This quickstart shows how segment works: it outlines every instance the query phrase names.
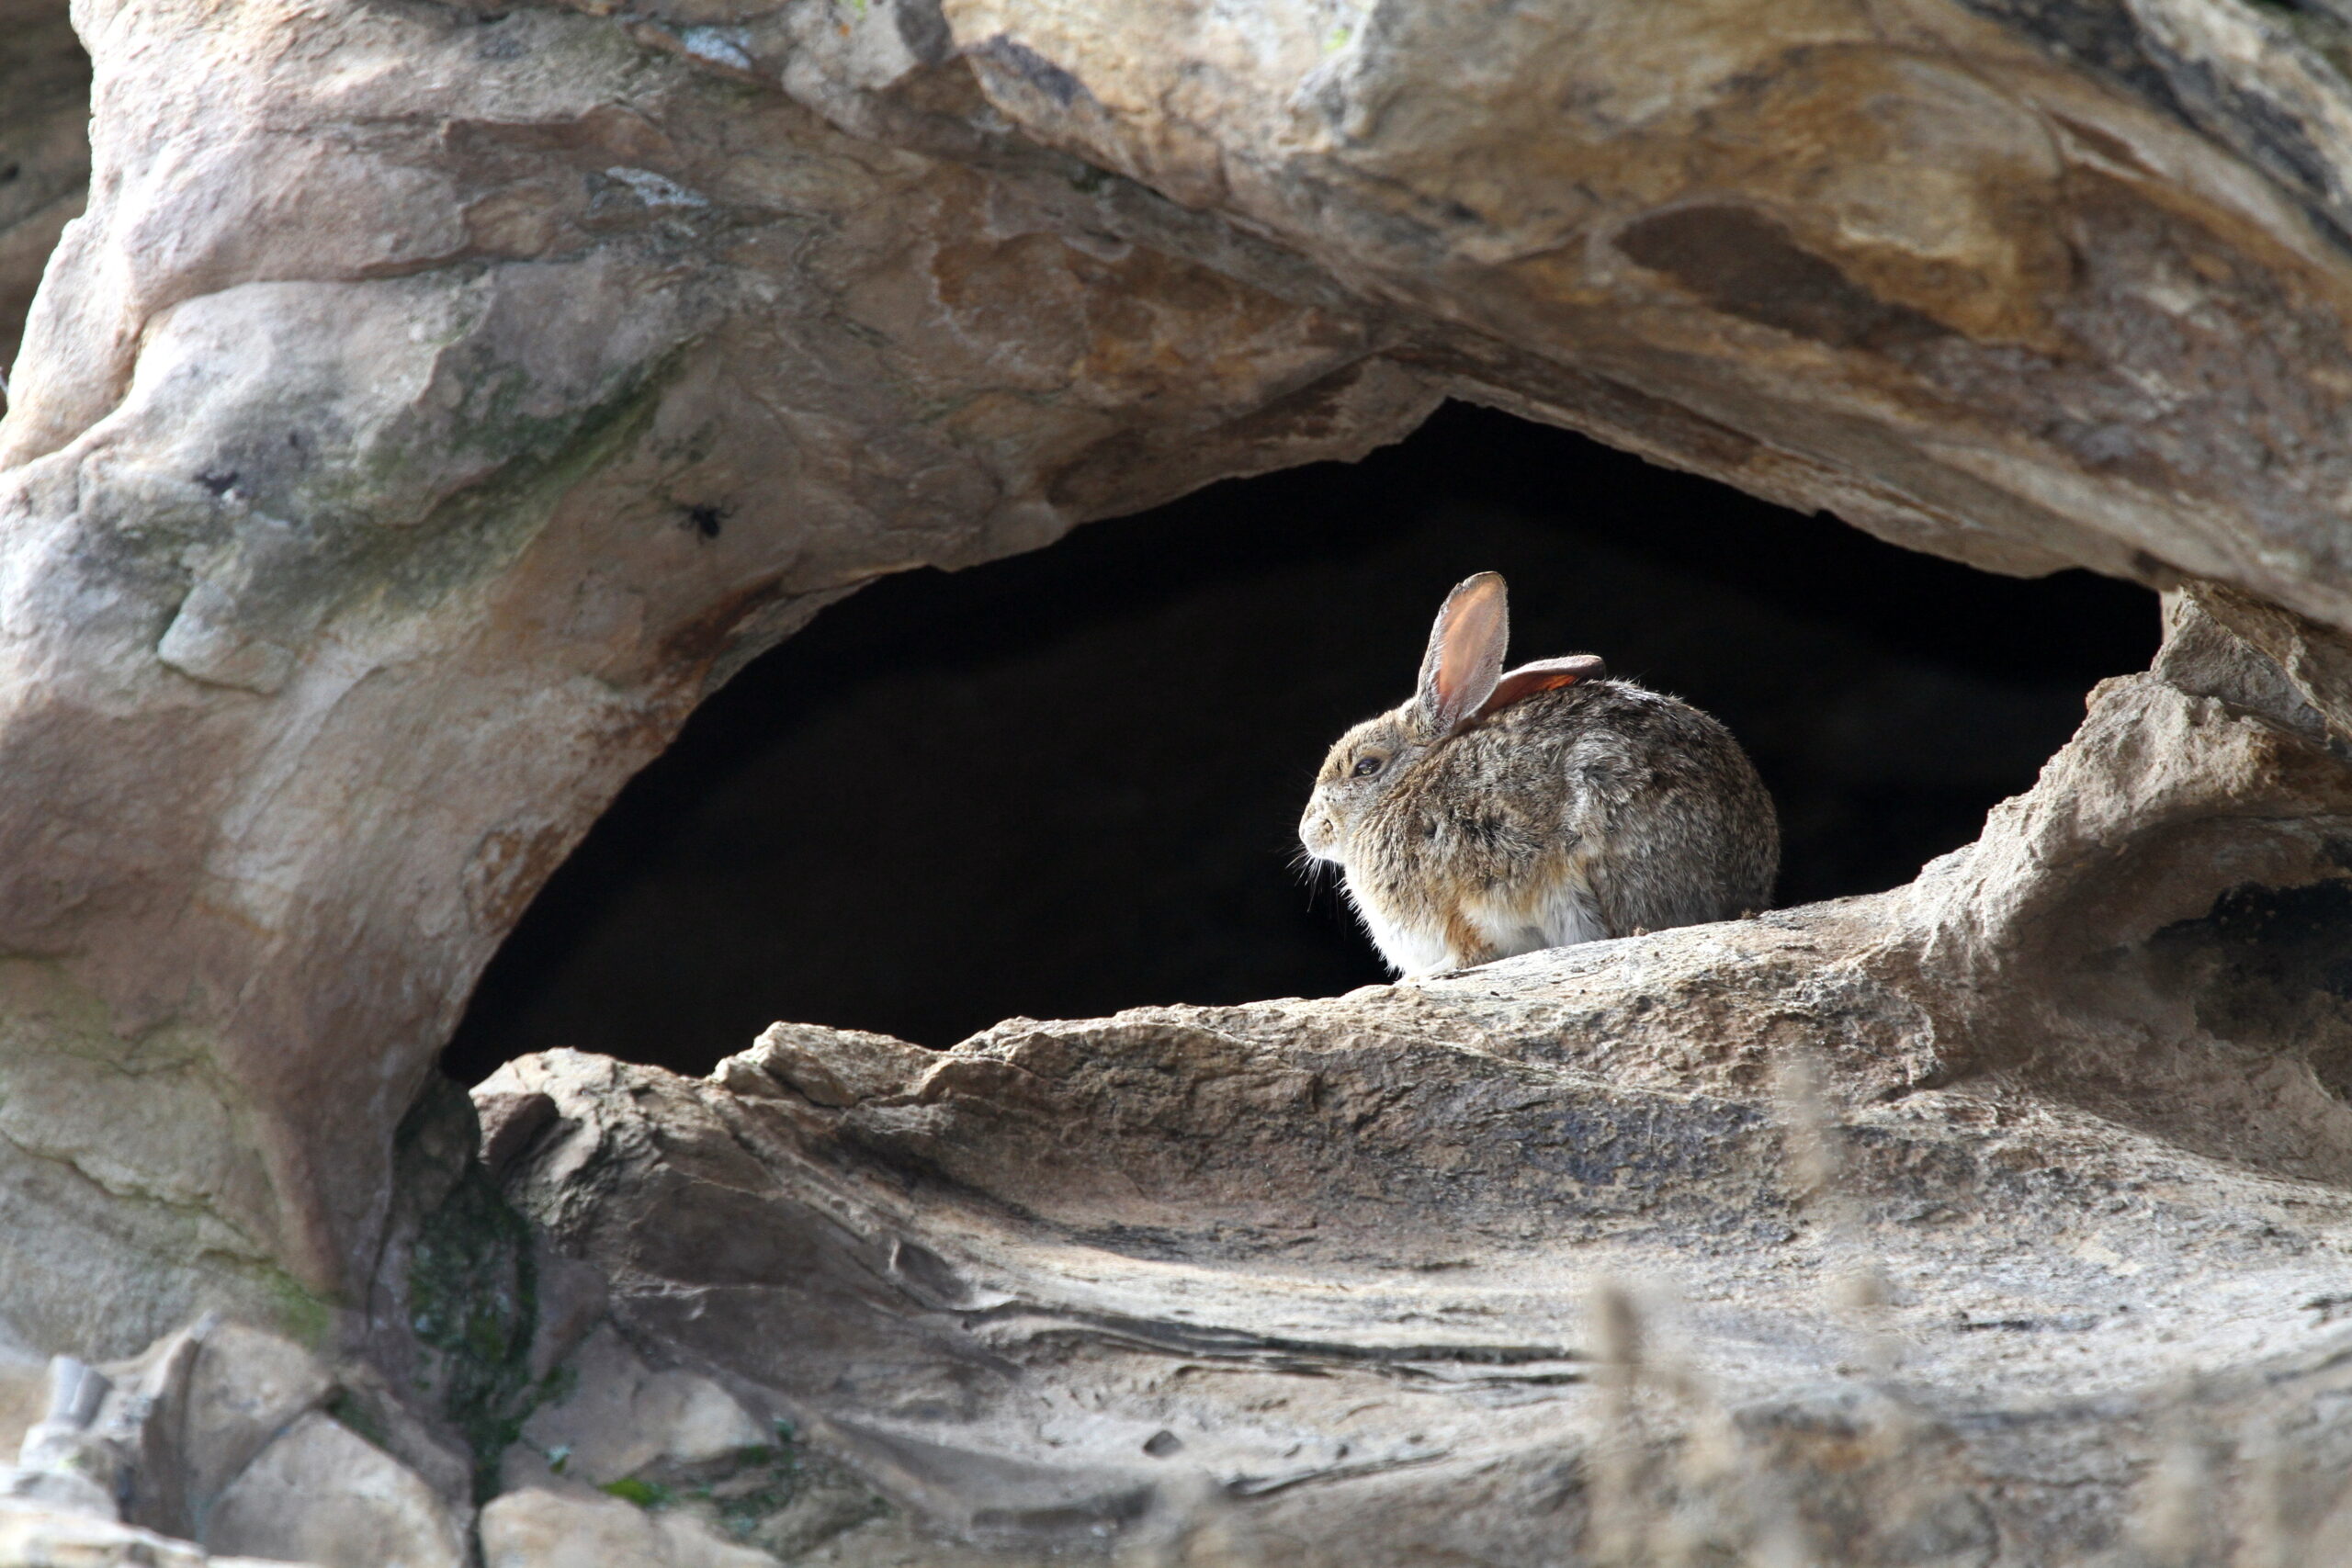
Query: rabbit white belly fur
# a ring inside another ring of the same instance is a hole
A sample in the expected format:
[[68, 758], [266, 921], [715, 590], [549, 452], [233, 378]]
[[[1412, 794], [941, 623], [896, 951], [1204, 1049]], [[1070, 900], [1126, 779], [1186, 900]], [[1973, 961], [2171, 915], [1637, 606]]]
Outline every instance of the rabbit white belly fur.
[[[1601, 939], [1608, 935], [1587, 887], [1574, 880], [1547, 890], [1547, 896], [1532, 909], [1522, 904], [1469, 905], [1464, 911], [1473, 928], [1497, 949], [1496, 957], [1506, 957]], [[1359, 894], [1351, 874], [1345, 878], [1345, 887], [1368, 933], [1390, 966], [1405, 978], [1447, 971], [1455, 966], [1440, 924], [1408, 922]]]
[[1524, 904], [1508, 906], [1471, 904], [1464, 909], [1471, 925], [1497, 949], [1496, 957], [1507, 957], [1601, 939], [1608, 935], [1587, 889], [1578, 882], [1554, 887], [1532, 910]]

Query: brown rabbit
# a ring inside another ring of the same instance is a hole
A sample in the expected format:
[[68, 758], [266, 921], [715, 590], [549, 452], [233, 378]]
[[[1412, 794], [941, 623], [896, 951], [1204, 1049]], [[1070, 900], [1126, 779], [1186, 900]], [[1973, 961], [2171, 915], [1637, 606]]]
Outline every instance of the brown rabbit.
[[1505, 581], [1488, 571], [1457, 585], [1436, 617], [1415, 699], [1346, 733], [1328, 755], [1299, 828], [1310, 856], [1342, 868], [1349, 896], [1381, 953], [1400, 975], [1428, 974], [1549, 947], [1736, 917], [1767, 907], [1778, 867], [1779, 829], [1771, 800], [1744, 751], [1720, 722], [1679, 699], [1608, 677], [1599, 656], [1580, 655], [1501, 670], [1509, 635]]

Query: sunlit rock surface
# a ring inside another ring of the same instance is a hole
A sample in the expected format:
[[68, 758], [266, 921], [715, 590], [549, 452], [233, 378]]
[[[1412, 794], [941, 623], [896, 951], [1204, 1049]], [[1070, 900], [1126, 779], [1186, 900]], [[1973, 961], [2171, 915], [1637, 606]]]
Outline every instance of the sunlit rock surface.
[[[2216, 1507], [2188, 1562], [2275, 1548], [2313, 1563], [2346, 1553], [2344, 1280], [2352, 1259], [2352, 781], [2337, 760], [2352, 732], [2326, 721], [2192, 594], [2176, 599], [2163, 672], [2109, 682], [2035, 791], [1998, 811], [1984, 840], [1894, 893], [1521, 959], [1335, 999], [1134, 1011], [1091, 1023], [1008, 1022], [942, 1055], [875, 1036], [780, 1024], [704, 1083], [568, 1052], [510, 1064], [484, 1095], [548, 1095], [555, 1111], [508, 1167], [508, 1191], [566, 1247], [608, 1273], [617, 1322], [810, 1433], [924, 1525], [977, 1546], [1075, 1551], [1157, 1539], [1263, 1562], [1667, 1561], [1685, 1548], [1844, 1562], [2087, 1563], [2161, 1523], [2181, 1488]], [[881, 1523], [842, 1536], [840, 1561], [891, 1561], [900, 1537]]]
[[[210, 1308], [370, 1358], [413, 1400], [429, 1374], [487, 1380], [433, 1394], [484, 1477], [541, 1372], [533, 1242], [447, 1156], [452, 1116], [394, 1145], [480, 966], [605, 800], [740, 663], [878, 573], [989, 559], [1225, 475], [1366, 450], [1452, 393], [1492, 401], [1996, 570], [2081, 564], [2178, 590], [2157, 671], [2105, 685], [2041, 784], [1907, 890], [1336, 1000], [999, 1029], [949, 1055], [788, 1028], [707, 1086], [577, 1058], [514, 1068], [509, 1192], [611, 1282], [620, 1327], [844, 1466], [835, 1508], [773, 1538], [820, 1551], [1106, 1550], [1122, 1542], [1313, 1562], [1631, 1554], [1643, 1520], [1768, 1555], [1814, 1531], [1860, 1562], [2065, 1562], [2191, 1530], [2317, 1553], [2343, 1466], [2333, 1362], [2351, 1122], [2352, 679], [2346, 30], [2332, 13], [2196, 0], [1592, 6], [989, 0], [608, 6], [88, 1], [74, 17], [93, 64], [88, 212], [62, 231], [22, 331], [0, 464], [0, 1343], [119, 1358]], [[0, 317], [77, 198], [76, 59], [47, 6], [0, 12]], [[537, 1483], [503, 1516], [530, 1542], [567, 1497]], [[589, 1344], [601, 1297], [574, 1274], [564, 1343]], [[435, 1303], [485, 1314], [474, 1360]], [[1663, 1304], [1589, 1310], [1605, 1276]]]
[[96, 6], [80, 18], [99, 70], [93, 106], [98, 197], [52, 260], [0, 430], [0, 1178], [28, 1221], [0, 1235], [0, 1328], [36, 1345], [120, 1355], [213, 1304], [313, 1334], [365, 1289], [386, 1212], [390, 1140], [492, 950], [600, 807], [717, 682], [831, 600], [883, 571], [975, 561], [1047, 542], [1081, 517], [1150, 502], [1222, 474], [1358, 452], [1411, 428], [1437, 391], [1376, 355], [1383, 331], [1310, 269], [1165, 209], [1131, 237], [1102, 231], [1073, 163], [1011, 177], [843, 135], [790, 99], [560, 10]]

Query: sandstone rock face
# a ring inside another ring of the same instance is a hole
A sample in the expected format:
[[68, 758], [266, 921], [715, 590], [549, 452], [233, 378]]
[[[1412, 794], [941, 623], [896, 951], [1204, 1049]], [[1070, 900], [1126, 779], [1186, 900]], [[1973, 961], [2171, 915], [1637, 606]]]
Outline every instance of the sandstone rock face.
[[680, 1370], [655, 1373], [607, 1327], [591, 1338], [571, 1360], [569, 1396], [540, 1407], [523, 1428], [522, 1438], [544, 1455], [559, 1456], [565, 1474], [599, 1486], [642, 1476], [659, 1467], [692, 1468], [771, 1444], [772, 1433], [713, 1381]]
[[500, 1497], [485, 1511], [482, 1527], [483, 1568], [774, 1568], [777, 1559], [761, 1551], [719, 1540], [684, 1518], [649, 1513], [619, 1499], [567, 1496], [538, 1490], [519, 1490]]
[[[2346, 26], [2334, 12], [2200, 0], [1464, 6], [1342, 0], [735, 0], [532, 7], [88, 0], [74, 17], [94, 64], [88, 212], [62, 231], [23, 333], [0, 453], [0, 1344], [120, 1358], [213, 1306], [304, 1343], [365, 1345], [387, 1381], [343, 1380], [386, 1413], [432, 1376], [448, 1402], [364, 1440], [316, 1408], [308, 1374], [255, 1382], [251, 1462], [190, 1472], [128, 1398], [48, 1427], [28, 1473], [99, 1511], [8, 1515], [130, 1559], [99, 1472], [223, 1488], [151, 1497], [194, 1528], [349, 1562], [361, 1519], [420, 1563], [466, 1552], [435, 1419], [463, 1427], [483, 1477], [540, 1380], [604, 1354], [588, 1274], [542, 1311], [537, 1248], [466, 1159], [472, 1122], [418, 1091], [480, 965], [604, 800], [740, 662], [878, 573], [988, 559], [1227, 474], [1359, 451], [1407, 430], [1444, 393], [1485, 399], [1996, 570], [2082, 563], [2176, 590], [2158, 668], [2094, 693], [2082, 733], [1976, 844], [1897, 892], [1334, 999], [1002, 1027], [939, 1057], [880, 1038], [785, 1028], [705, 1085], [574, 1057], [518, 1066], [489, 1116], [508, 1194], [612, 1286], [623, 1385], [793, 1431], [854, 1473], [754, 1514], [763, 1547], [570, 1494], [549, 1451], [482, 1545], [557, 1561], [573, 1536], [669, 1562], [700, 1550], [938, 1562], [1161, 1547], [1204, 1561], [1374, 1562], [1733, 1553], [1795, 1561], [2077, 1562], [2128, 1551], [2322, 1561], [2346, 1526], [2337, 1329], [2352, 1142], [2352, 604]], [[0, 11], [0, 317], [76, 199], [75, 55], [48, 6]], [[120, 1386], [175, 1409], [202, 1367], [193, 1329]], [[632, 1468], [747, 1463], [662, 1441]], [[306, 1512], [334, 1475], [368, 1477], [369, 1498]]]
[[[208, 1318], [128, 1361], [99, 1369], [63, 1356], [51, 1362], [42, 1416], [24, 1431], [15, 1467], [0, 1469], [0, 1562], [46, 1568], [63, 1562], [187, 1563], [266, 1559], [355, 1568], [397, 1563], [453, 1568], [469, 1561], [465, 1465], [450, 1485], [436, 1486], [390, 1451], [416, 1445], [374, 1369], [355, 1365], [337, 1374], [297, 1345], [244, 1326]], [[365, 1438], [337, 1416], [346, 1416], [369, 1429]]]
[[300, 1420], [325, 1405], [335, 1386], [328, 1370], [296, 1346], [230, 1323], [208, 1333], [189, 1373], [186, 1393], [185, 1430], [198, 1440], [187, 1445], [184, 1491], [209, 1507], [260, 1453]]
[[1358, 451], [1411, 427], [1435, 389], [1375, 355], [1384, 333], [1310, 270], [1166, 209], [1148, 234], [1102, 231], [1078, 164], [1053, 161], [1017, 178], [843, 135], [787, 97], [635, 40], [618, 23], [555, 12], [100, 8], [81, 19], [101, 69], [93, 108], [100, 198], [61, 246], [28, 331], [0, 449], [11, 546], [0, 580], [0, 747], [11, 757], [0, 908], [0, 1182], [46, 1218], [0, 1240], [0, 1317], [26, 1342], [119, 1355], [212, 1303], [313, 1336], [366, 1280], [385, 1213], [390, 1137], [491, 949], [606, 796], [736, 664], [876, 572], [987, 558], [1224, 473]]
[[[597, 1551], [635, 1552], [650, 1562], [752, 1564], [789, 1558], [888, 1512], [873, 1490], [818, 1451], [802, 1447], [790, 1422], [758, 1418], [721, 1382], [681, 1367], [657, 1371], [607, 1323], [564, 1362], [552, 1393], [525, 1420], [501, 1467], [505, 1494], [484, 1511], [481, 1533], [486, 1559], [522, 1563], [594, 1562]], [[635, 1524], [605, 1505], [614, 1497], [647, 1511]]]
[[[619, 1323], [762, 1397], [932, 1526], [977, 1547], [1074, 1551], [1155, 1540], [1208, 1561], [1322, 1563], [1670, 1560], [1674, 1551], [1843, 1562], [2089, 1563], [2199, 1497], [2193, 1561], [2335, 1561], [2347, 1546], [2341, 1282], [2352, 1247], [2352, 782], [2324, 634], [2202, 589], [2177, 596], [2159, 671], [2102, 686], [2079, 738], [1965, 850], [1896, 893], [1515, 960], [1331, 1000], [1142, 1010], [1091, 1023], [1010, 1022], [943, 1055], [862, 1035], [782, 1025], [704, 1083], [561, 1052], [513, 1064], [484, 1092], [548, 1095], [560, 1114], [508, 1176], [518, 1202], [613, 1279]], [[2267, 625], [2301, 677], [2228, 627]]]
[[453, 1519], [426, 1484], [388, 1454], [322, 1413], [300, 1418], [254, 1458], [213, 1506], [205, 1528], [206, 1542], [219, 1551], [271, 1559], [312, 1562], [337, 1568], [463, 1568], [469, 1558], [461, 1520]]
[[47, 1511], [0, 1499], [0, 1568], [264, 1568], [262, 1560], [210, 1555], [188, 1543], [81, 1513]]
[[[1783, 4], [1757, 0], [1626, 11], [1570, 1], [1501, 8], [1298, 0], [1250, 10], [1150, 0], [940, 0], [944, 29], [922, 30], [922, 3], [894, 5], [902, 31], [932, 39], [1024, 134], [1275, 238], [1366, 297], [1447, 324], [1408, 352], [1513, 407], [1992, 569], [2033, 571], [2070, 559], [2162, 585], [2178, 571], [2228, 580], [2342, 626], [2352, 608], [2343, 591], [2344, 403], [2318, 369], [2343, 350], [2346, 111], [2342, 18], [2322, 6], [2287, 16], [2233, 5]], [[729, 10], [752, 66], [806, 82], [824, 30], [756, 0]], [[848, 40], [823, 78], [857, 83]]]

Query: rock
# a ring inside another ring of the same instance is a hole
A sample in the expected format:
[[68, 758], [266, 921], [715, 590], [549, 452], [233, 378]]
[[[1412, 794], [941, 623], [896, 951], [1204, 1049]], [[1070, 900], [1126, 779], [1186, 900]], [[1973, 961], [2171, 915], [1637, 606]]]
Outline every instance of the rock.
[[481, 1160], [494, 1176], [524, 1150], [554, 1117], [555, 1106], [548, 1097], [534, 1094], [510, 1095], [488, 1094], [475, 1098], [481, 1128]]
[[[1404, 359], [1499, 389], [1498, 401], [1995, 570], [2040, 571], [2066, 558], [2161, 584], [2165, 570], [2223, 578], [2343, 627], [2331, 567], [2334, 458], [2312, 454], [2276, 476], [2276, 510], [2252, 522], [2249, 452], [2293, 449], [2265, 435], [2242, 450], [2137, 401], [2209, 358], [2246, 367], [2218, 322], [2277, 308], [2217, 279], [2199, 289], [2204, 318], [2122, 298], [2157, 275], [2278, 243], [2300, 257], [2270, 276], [2310, 278], [2289, 312], [2314, 324], [2339, 310], [2326, 240], [2352, 220], [2335, 165], [2346, 81], [2324, 62], [2341, 21], [2310, 30], [2184, 6], [2115, 25], [2090, 47], [2084, 12], [1938, 3], [1891, 33], [1860, 11], [1747, 5], [1701, 14], [1670, 9], [1601, 28], [1572, 4], [1490, 12], [1411, 5], [1336, 22], [1309, 0], [1262, 8], [1244, 43], [1209, 13], [1133, 1], [1081, 10], [1035, 0], [946, 0], [947, 53], [1023, 134], [1195, 208], [1239, 218], [1361, 288], [1437, 306], [1464, 329]], [[836, 48], [832, 72], [783, 53], [824, 45], [775, 32], [752, 46], [752, 71], [776, 73], [842, 117], [880, 117]], [[2225, 379], [2201, 394], [2333, 427], [2340, 404], [2272, 398]], [[2087, 443], [2113, 436], [2165, 468], [2173, 489], [2104, 468]], [[2289, 552], [2259, 584], [2240, 573], [2241, 526], [2266, 532]], [[2111, 415], [2037, 424], [2027, 412], [2068, 385]], [[2187, 496], [2211, 483], [2230, 490], [2233, 522], [2186, 516]], [[2111, 379], [2130, 368], [2153, 376], [2136, 396]], [[2317, 151], [2290, 176], [2286, 141]], [[2098, 367], [2056, 368], [2075, 349]], [[2087, 479], [2062, 499], [2056, 477]]]
[[608, 1326], [598, 1328], [568, 1363], [569, 1391], [560, 1399], [541, 1406], [523, 1427], [523, 1439], [544, 1454], [562, 1456], [563, 1473], [599, 1485], [647, 1474], [690, 1469], [774, 1444], [774, 1434], [713, 1380], [683, 1371], [654, 1371]]
[[[27, 1431], [17, 1468], [0, 1472], [0, 1495], [53, 1511], [78, 1511], [238, 1552], [353, 1563], [377, 1562], [375, 1538], [387, 1531], [400, 1561], [437, 1564], [453, 1540], [461, 1558], [473, 1465], [448, 1450], [370, 1367], [354, 1366], [336, 1375], [308, 1350], [247, 1325], [208, 1319], [161, 1341], [139, 1358], [99, 1370], [64, 1357], [51, 1361], [46, 1416]], [[366, 1429], [370, 1443], [322, 1412], [331, 1403], [338, 1415]]]
[[[2175, 596], [2158, 672], [2107, 682], [2033, 791], [1995, 811], [1984, 840], [1893, 893], [1542, 954], [1327, 1000], [1140, 1010], [1090, 1023], [1010, 1022], [942, 1054], [781, 1029], [702, 1082], [565, 1052], [509, 1064], [498, 1089], [552, 1096], [560, 1120], [507, 1178], [513, 1198], [613, 1281], [612, 1315], [637, 1342], [716, 1370], [950, 1541], [1043, 1554], [1155, 1549], [1308, 1564], [1650, 1560], [1667, 1549], [1860, 1564], [1954, 1561], [2089, 1565], [2130, 1533], [2161, 1536], [2180, 1488], [2273, 1497], [2271, 1515], [2206, 1518], [2211, 1560], [2326, 1561], [2352, 1445], [2339, 1282], [2352, 1245], [2352, 1032], [2339, 982], [2352, 953], [2352, 779], [2331, 675], [2343, 640], [2302, 622], [2230, 629], [2244, 607], [2199, 589]], [[854, 1532], [826, 1549], [841, 1563], [892, 1562], [888, 1536]]]
[[608, 1297], [606, 1282], [598, 1271], [542, 1244], [535, 1254], [538, 1317], [530, 1352], [529, 1371], [533, 1382], [542, 1386], [558, 1367], [602, 1321]]
[[[901, 1089], [933, 1066], [933, 1053], [888, 1037], [867, 1032], [778, 1022], [762, 1033], [752, 1053], [730, 1060], [724, 1072], [763, 1074], [820, 1106], [844, 1107]], [[755, 1079], [741, 1084], [729, 1078], [728, 1086], [756, 1093], [765, 1087]]]
[[95, 1478], [70, 1469], [56, 1466], [19, 1467], [0, 1471], [0, 1498], [51, 1512], [81, 1515], [113, 1522], [119, 1517], [116, 1499], [109, 1488]]
[[182, 1421], [185, 1488], [191, 1504], [187, 1528], [193, 1530], [225, 1490], [258, 1455], [300, 1418], [324, 1406], [336, 1385], [325, 1364], [296, 1345], [242, 1325], [222, 1322], [203, 1333], [187, 1383]]
[[[761, 1416], [783, 1413], [930, 1529], [1036, 1552], [1142, 1540], [1351, 1563], [1614, 1553], [1657, 1508], [1727, 1551], [1834, 1550], [1857, 1562], [2089, 1559], [2124, 1533], [2142, 1472], [2260, 1490], [2291, 1549], [2321, 1540], [2343, 1470], [2331, 1323], [2352, 1140], [2344, 1010], [2352, 462], [2352, 98], [2334, 12], [2229, 5], [1468, 6], [919, 0], [692, 7], [244, 5], [90, 0], [92, 196], [45, 262], [0, 442], [0, 1339], [109, 1365], [211, 1309], [315, 1345], [355, 1316], [386, 1374], [462, 1373], [449, 1421], [491, 1435], [516, 1418], [535, 1359], [530, 1237], [489, 1199], [465, 1118], [435, 1119], [430, 1065], [487, 957], [604, 802], [741, 663], [879, 573], [990, 559], [1226, 475], [1364, 452], [1453, 394], [1494, 402], [1995, 570], [2083, 564], [2177, 591], [2164, 661], [2095, 693], [2078, 739], [1962, 852], [1900, 892], [1324, 1001], [1002, 1027], [946, 1054], [795, 1029], [704, 1085], [560, 1056], [515, 1073], [560, 1118], [502, 1156], [511, 1191], [613, 1288], [619, 1328]], [[210, 1516], [352, 1561], [351, 1521], [298, 1489], [347, 1460], [431, 1552], [458, 1528], [425, 1481], [311, 1411], [261, 1451]], [[0, 12], [1, 135], [38, 120], [40, 200], [0, 195], [0, 295], [76, 199], [76, 104], [16, 84], [74, 76], [55, 8]], [[170, 1393], [174, 1351], [61, 1445], [173, 1473], [134, 1401]], [[1600, 1275], [1640, 1276], [1687, 1305], [1636, 1311]], [[2165, 1457], [2161, 1417], [2229, 1441]]]
[[265, 1568], [260, 1560], [209, 1555], [192, 1544], [75, 1511], [56, 1512], [0, 1498], [0, 1568]]
[[755, 1545], [791, 1559], [887, 1511], [873, 1488], [822, 1454], [802, 1446], [788, 1424], [758, 1418], [717, 1381], [682, 1369], [656, 1371], [607, 1324], [587, 1340], [551, 1381], [567, 1392], [534, 1413], [502, 1464], [502, 1484], [509, 1494], [555, 1495], [600, 1506], [612, 1496], [656, 1509], [665, 1530], [688, 1532], [684, 1539]]
[[115, 1382], [99, 1371], [70, 1357], [55, 1357], [50, 1364], [45, 1415], [23, 1435], [16, 1467], [0, 1473], [0, 1495], [47, 1508], [115, 1520], [135, 1474], [136, 1454], [128, 1442], [99, 1418]]
[[16, 1469], [0, 1472], [0, 1495], [110, 1519], [119, 1517], [172, 1536], [193, 1536], [220, 1489], [297, 1416], [324, 1402], [334, 1386], [324, 1367], [300, 1348], [249, 1328], [208, 1320], [160, 1341], [138, 1359], [102, 1370], [62, 1356], [50, 1362], [45, 1415], [25, 1431]]
[[[785, 1506], [761, 1519], [752, 1532], [752, 1541], [787, 1562], [797, 1562], [820, 1550], [855, 1551], [865, 1542], [851, 1543], [850, 1532], [878, 1524], [888, 1530], [892, 1512], [870, 1485], [812, 1450], [804, 1450], [797, 1457], [791, 1499]], [[936, 1557], [945, 1550], [936, 1539], [921, 1543], [917, 1560], [925, 1552]]]
[[[0, 680], [0, 775], [28, 795], [0, 798], [0, 948], [47, 956], [0, 968], [0, 1188], [23, 1221], [0, 1236], [0, 1323], [40, 1348], [119, 1357], [209, 1308], [302, 1338], [371, 1289], [385, 1224], [390, 1145], [483, 962], [608, 795], [674, 732], [701, 694], [829, 603], [883, 571], [985, 560], [1221, 475], [1363, 452], [1411, 428], [1440, 396], [1435, 382], [1377, 357], [1388, 332], [1308, 269], [1155, 202], [1151, 233], [1103, 231], [1080, 166], [1057, 157], [1006, 174], [865, 141], [605, 20], [558, 10], [390, 12], [270, 4], [246, 17], [232, 57], [209, 64], [217, 23], [202, 7], [102, 6], [83, 18], [104, 62], [90, 124], [112, 179], [53, 254], [0, 433], [0, 513], [9, 541]], [[327, 781], [364, 755], [375, 806]], [[112, 565], [63, 542], [96, 528]], [[136, 892], [202, 881], [220, 899]]]
[[0, 1350], [0, 1453], [14, 1453], [19, 1447], [27, 1431], [48, 1412], [51, 1389], [47, 1359]]
[[438, 1078], [398, 1128], [394, 1142], [394, 1191], [369, 1306], [368, 1334], [343, 1381], [356, 1410], [340, 1412], [353, 1427], [425, 1479], [452, 1508], [463, 1514], [494, 1480], [498, 1454], [513, 1441], [517, 1425], [548, 1393], [541, 1382], [560, 1344], [577, 1337], [593, 1322], [600, 1284], [576, 1265], [553, 1271], [543, 1293], [539, 1261], [546, 1249], [500, 1196], [478, 1156], [481, 1135], [472, 1104], [456, 1085]]
[[481, 1529], [484, 1568], [773, 1568], [777, 1560], [765, 1552], [720, 1540], [689, 1518], [650, 1513], [615, 1498], [586, 1498], [526, 1489], [495, 1498], [483, 1511]]
[[472, 1454], [445, 1424], [422, 1416], [381, 1371], [368, 1363], [353, 1361], [337, 1367], [337, 1393], [330, 1414], [417, 1475], [458, 1518], [471, 1516], [478, 1470]]
[[[370, 1369], [355, 1367], [340, 1378], [303, 1348], [245, 1325], [207, 1320], [166, 1338], [133, 1360], [100, 1370], [61, 1356], [51, 1364], [46, 1414], [25, 1435], [17, 1469], [0, 1472], [0, 1495], [47, 1517], [72, 1511], [210, 1543], [221, 1552], [348, 1563], [462, 1563], [470, 1465], [435, 1447]], [[330, 1401], [390, 1446], [424, 1455], [436, 1487], [322, 1412]], [[148, 1536], [90, 1536], [87, 1550], [140, 1553]], [[205, 1560], [200, 1548], [175, 1541], [173, 1550], [192, 1563]]]
[[202, 1539], [207, 1548], [220, 1553], [312, 1562], [333, 1568], [462, 1568], [468, 1556], [464, 1527], [414, 1472], [322, 1413], [303, 1416], [272, 1442], [238, 1475], [209, 1510]]

